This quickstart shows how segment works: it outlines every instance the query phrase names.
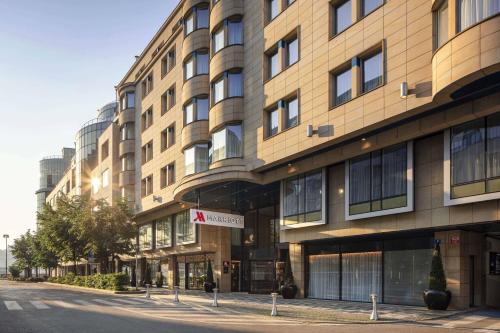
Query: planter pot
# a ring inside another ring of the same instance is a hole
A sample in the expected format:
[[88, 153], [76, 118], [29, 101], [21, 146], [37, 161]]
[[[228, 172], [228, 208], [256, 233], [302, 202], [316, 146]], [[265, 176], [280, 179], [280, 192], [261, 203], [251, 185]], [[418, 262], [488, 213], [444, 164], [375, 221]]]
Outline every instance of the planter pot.
[[444, 291], [430, 290], [425, 290], [423, 294], [423, 298], [429, 310], [446, 310], [450, 304], [451, 298], [451, 292], [448, 290]]
[[211, 283], [205, 282], [204, 284], [204, 288], [205, 292], [210, 293], [214, 291], [212, 290], [216, 287], [216, 283]]
[[286, 299], [291, 299], [295, 298], [298, 289], [297, 286], [293, 285], [289, 285], [287, 286], [283, 286], [281, 289], [281, 293], [283, 298]]

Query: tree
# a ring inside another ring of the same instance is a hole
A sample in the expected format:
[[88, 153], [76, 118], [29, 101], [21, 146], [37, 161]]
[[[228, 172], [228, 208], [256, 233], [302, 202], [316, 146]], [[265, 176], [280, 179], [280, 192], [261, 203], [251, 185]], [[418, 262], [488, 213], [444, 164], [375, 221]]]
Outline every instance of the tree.
[[49, 248], [47, 244], [47, 240], [44, 234], [44, 229], [39, 229], [35, 235], [34, 233], [34, 242], [33, 242], [35, 258], [35, 266], [50, 270], [49, 271], [49, 276], [52, 269], [57, 267], [58, 261], [57, 255], [52, 251]]
[[432, 259], [430, 276], [429, 277], [429, 289], [434, 290], [445, 292], [446, 288], [446, 279], [443, 267], [440, 251], [440, 247], [439, 243], [436, 243]]
[[76, 196], [69, 198], [62, 194], [57, 200], [55, 209], [49, 205], [45, 205], [43, 211], [38, 215], [39, 223], [39, 228], [43, 230], [44, 238], [44, 243], [47, 249], [56, 255], [62, 262], [73, 262], [75, 274], [77, 271], [77, 262], [87, 254], [89, 249], [92, 219], [91, 212], [91, 207], [87, 198]]
[[31, 277], [31, 271], [34, 266], [35, 260], [35, 256], [34, 237], [29, 229], [25, 234], [14, 240], [14, 244], [10, 246], [12, 255], [16, 258], [16, 263], [18, 268], [24, 270], [27, 277]]
[[206, 274], [206, 280], [205, 282], [209, 285], [213, 286], [214, 284], [214, 280], [213, 271], [212, 267], [211, 262], [209, 259], [208, 262]]
[[18, 266], [16, 265], [12, 265], [8, 267], [10, 273], [13, 278], [18, 278], [20, 275], [20, 270]]
[[136, 235], [136, 230], [135, 223], [131, 221], [132, 216], [132, 212], [126, 201], [118, 201], [115, 206], [110, 206], [106, 200], [97, 200], [94, 204], [92, 216], [92, 223], [90, 235], [90, 246], [94, 253], [95, 257], [99, 259], [102, 264], [101, 267], [104, 267], [104, 272], [108, 273], [109, 259], [113, 260], [122, 254], [130, 254], [134, 249], [132, 240]]

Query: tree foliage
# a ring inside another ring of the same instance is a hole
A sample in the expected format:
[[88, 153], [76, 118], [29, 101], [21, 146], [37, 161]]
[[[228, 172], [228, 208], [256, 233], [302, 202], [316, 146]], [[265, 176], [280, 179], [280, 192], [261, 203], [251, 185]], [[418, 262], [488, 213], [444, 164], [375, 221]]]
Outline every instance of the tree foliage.
[[440, 247], [439, 243], [437, 243], [434, 250], [432, 259], [430, 276], [429, 277], [429, 289], [434, 290], [443, 291], [443, 293], [446, 289], [447, 284], [446, 283], [446, 279], [445, 275], [440, 251]]
[[10, 246], [12, 255], [16, 258], [16, 265], [20, 270], [24, 270], [29, 278], [31, 275], [31, 271], [34, 266], [36, 260], [34, 241], [35, 236], [34, 236], [29, 229], [25, 234], [21, 235], [19, 238], [15, 239], [13, 245]]

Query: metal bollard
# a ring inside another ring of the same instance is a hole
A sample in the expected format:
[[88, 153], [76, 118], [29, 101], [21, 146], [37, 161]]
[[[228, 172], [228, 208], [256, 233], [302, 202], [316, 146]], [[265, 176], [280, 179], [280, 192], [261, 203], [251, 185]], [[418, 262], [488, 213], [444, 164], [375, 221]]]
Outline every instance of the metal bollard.
[[218, 307], [218, 300], [217, 298], [218, 288], [214, 288], [213, 290], [214, 298], [213, 296], [213, 301], [211, 305], [211, 306], [216, 307]]
[[278, 293], [271, 293], [272, 299], [273, 300], [272, 307], [271, 316], [276, 316], [278, 315], [277, 308], [277, 299]]
[[179, 290], [179, 286], [174, 286], [174, 298], [173, 302], [175, 303], [179, 303], [179, 294], [178, 296]]
[[370, 318], [370, 320], [372, 320], [376, 321], [380, 318], [378, 317], [377, 304], [377, 294], [372, 294], [370, 295], [372, 300], [373, 308]]
[[146, 285], [146, 298], [149, 299], [150, 297], [150, 289], [149, 291], [150, 284], [146, 284], [145, 287]]

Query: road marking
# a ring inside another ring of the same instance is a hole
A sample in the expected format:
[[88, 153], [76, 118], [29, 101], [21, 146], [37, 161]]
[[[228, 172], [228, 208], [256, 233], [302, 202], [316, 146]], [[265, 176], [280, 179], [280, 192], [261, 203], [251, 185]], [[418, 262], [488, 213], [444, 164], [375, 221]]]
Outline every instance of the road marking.
[[59, 300], [52, 300], [52, 303], [56, 305], [57, 307], [66, 308], [76, 308], [77, 306], [78, 305], [74, 304]]
[[49, 309], [50, 307], [43, 302], [41, 301], [30, 301], [31, 304], [37, 309]]
[[74, 301], [74, 302], [79, 304], [81, 305], [88, 306], [92, 306], [93, 304], [84, 300], [76, 299], [72, 301]]
[[121, 302], [126, 304], [135, 305], [139, 305], [144, 304], [144, 303], [136, 301], [134, 301], [127, 299], [113, 299], [114, 301]]
[[21, 306], [15, 301], [4, 301], [4, 303], [8, 310], [23, 310]]
[[120, 306], [121, 304], [113, 302], [108, 301], [101, 299], [93, 299], [94, 302], [99, 303], [104, 305], [113, 306]]

